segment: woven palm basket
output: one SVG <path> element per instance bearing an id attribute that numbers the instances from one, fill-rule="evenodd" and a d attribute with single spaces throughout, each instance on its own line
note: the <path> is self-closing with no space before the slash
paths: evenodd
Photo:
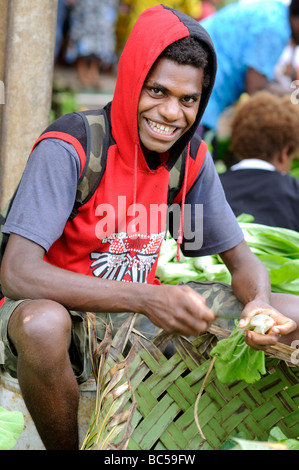
<path id="1" fill-rule="evenodd" d="M 96 407 L 90 427 L 81 449 L 133 450 L 218 450 L 234 436 L 239 435 L 248 440 L 267 441 L 271 429 L 277 425 L 288 438 L 299 438 L 299 368 L 286 365 L 296 350 L 283 345 L 271 347 L 266 358 L 267 373 L 258 381 L 252 384 L 241 381 L 226 386 L 217 379 L 209 353 L 218 340 L 229 335 L 230 331 L 213 326 L 209 332 L 198 337 L 192 342 L 183 337 L 175 337 L 162 333 L 150 341 L 134 329 L 134 315 L 126 321 L 113 340 L 107 327 L 105 339 L 98 345 L 92 340 L 94 374 L 97 380 L 98 397 Z M 166 353 L 170 343 L 173 349 L 170 356 Z"/>

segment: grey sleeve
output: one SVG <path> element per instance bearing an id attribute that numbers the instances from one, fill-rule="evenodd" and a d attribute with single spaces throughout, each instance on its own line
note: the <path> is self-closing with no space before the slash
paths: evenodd
<path id="1" fill-rule="evenodd" d="M 50 247 L 61 235 L 74 204 L 80 171 L 80 159 L 72 145 L 56 139 L 47 139 L 40 142 L 31 154 L 23 174 L 20 185 L 3 229 L 4 234 L 14 233 L 24 237 L 40 245 L 47 251 Z"/>
<path id="2" fill-rule="evenodd" d="M 243 233 L 226 199 L 225 194 L 211 156 L 208 151 L 203 166 L 192 188 L 186 196 L 186 202 L 184 212 L 184 235 L 182 248 L 182 252 L 187 256 L 200 256 L 220 253 L 232 248 L 241 242 L 244 238 Z"/>

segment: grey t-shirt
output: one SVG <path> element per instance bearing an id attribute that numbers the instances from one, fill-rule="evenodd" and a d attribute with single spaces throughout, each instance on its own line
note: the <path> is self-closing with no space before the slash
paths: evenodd
<path id="1" fill-rule="evenodd" d="M 4 233 L 14 233 L 24 237 L 38 244 L 48 251 L 51 246 L 61 235 L 73 207 L 80 171 L 80 159 L 72 145 L 56 139 L 47 139 L 39 143 L 32 153 L 27 164 L 16 196 L 3 230 Z M 243 234 L 228 204 L 212 159 L 208 153 L 195 183 L 187 195 L 184 208 L 185 214 L 184 244 L 182 248 L 184 253 L 189 256 L 196 256 L 219 253 L 232 248 L 242 241 Z M 173 235 L 176 239 L 176 230 Z"/>

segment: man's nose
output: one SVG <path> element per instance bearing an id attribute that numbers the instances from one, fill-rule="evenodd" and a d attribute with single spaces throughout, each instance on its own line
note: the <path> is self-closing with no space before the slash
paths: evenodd
<path id="1" fill-rule="evenodd" d="M 182 109 L 179 100 L 173 97 L 169 97 L 165 102 L 161 103 L 159 107 L 159 111 L 161 116 L 162 117 L 169 122 L 173 122 L 179 119 L 182 115 Z"/>

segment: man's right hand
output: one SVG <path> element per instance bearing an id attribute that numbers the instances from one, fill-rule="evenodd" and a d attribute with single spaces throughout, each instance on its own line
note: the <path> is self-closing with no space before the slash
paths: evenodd
<path id="1" fill-rule="evenodd" d="M 205 299 L 188 286 L 160 285 L 162 286 L 144 286 L 145 300 L 145 307 L 143 313 L 157 326 L 169 333 L 173 333 L 188 336 L 196 336 L 206 331 L 216 318 L 213 312 L 206 306 Z"/>

